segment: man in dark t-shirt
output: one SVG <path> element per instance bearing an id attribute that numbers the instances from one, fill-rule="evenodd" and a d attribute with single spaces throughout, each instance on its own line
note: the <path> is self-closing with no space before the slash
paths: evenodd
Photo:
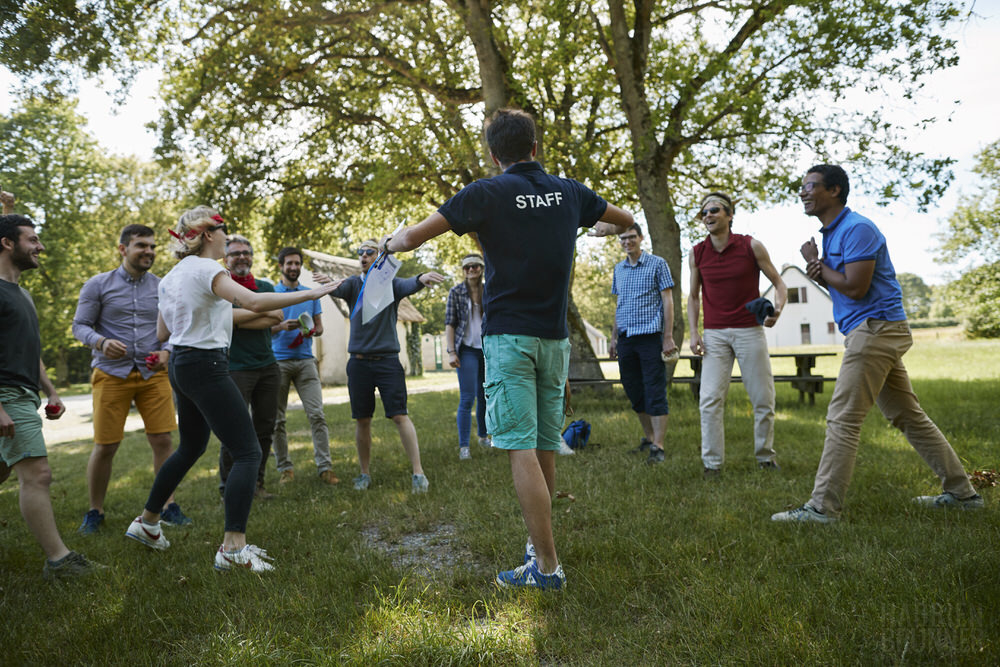
<path id="1" fill-rule="evenodd" d="M 92 572 L 98 567 L 80 554 L 69 550 L 63 542 L 56 526 L 50 498 L 51 473 L 38 413 L 40 388 L 47 393 L 46 418 L 57 419 L 65 412 L 65 408 L 46 372 L 41 360 L 41 345 L 38 319 L 31 297 L 18 285 L 21 272 L 39 267 L 38 256 L 44 249 L 30 219 L 23 215 L 0 215 L 0 320 L 3 324 L 0 328 L 0 482 L 13 470 L 18 478 L 22 516 L 47 556 L 42 575 L 47 579 L 72 577 Z M 6 213 L 13 198 L 7 193 L 0 193 Z"/>
<path id="2" fill-rule="evenodd" d="M 262 313 L 233 307 L 233 334 L 229 352 L 230 356 L 229 365 L 230 374 L 240 391 L 251 412 L 254 427 L 262 452 L 255 495 L 259 499 L 268 499 L 274 496 L 265 490 L 265 475 L 270 453 L 274 427 L 276 422 L 280 373 L 271 345 L 271 327 L 284 319 L 281 309 Z M 268 281 L 254 277 L 251 271 L 253 260 L 252 244 L 245 237 L 234 235 L 227 240 L 225 261 L 233 280 L 254 292 L 275 292 L 274 286 Z M 226 482 L 234 461 L 225 446 L 220 446 L 220 492 L 224 492 Z"/>
<path id="3" fill-rule="evenodd" d="M 568 369 L 569 349 L 567 317 L 569 283 L 578 228 L 592 226 L 594 236 L 616 235 L 633 224 L 632 214 L 608 203 L 580 182 L 548 175 L 534 159 L 537 149 L 532 116 L 517 110 L 499 110 L 492 116 L 485 131 L 492 161 L 504 171 L 500 175 L 469 184 L 422 222 L 382 241 L 381 246 L 388 252 L 412 250 L 432 238 L 450 230 L 458 234 L 477 233 L 485 260 L 483 347 L 486 365 L 487 430 L 492 434 L 493 446 L 509 451 L 514 485 L 530 537 L 523 566 L 499 573 L 496 580 L 499 586 L 561 589 L 566 579 L 557 557 L 551 526 L 551 504 L 555 481 L 555 456 L 561 441 L 563 398 Z"/>
<path id="4" fill-rule="evenodd" d="M 393 301 L 367 322 L 363 322 L 363 308 L 354 308 L 362 297 L 364 281 L 360 275 L 349 276 L 330 296 L 345 300 L 351 313 L 348 352 L 350 356 L 347 364 L 348 386 L 352 416 L 356 421 L 356 443 L 360 472 L 353 482 L 354 490 L 365 491 L 370 487 L 371 425 L 375 407 L 375 389 L 379 392 L 386 417 L 394 422 L 412 468 L 411 487 L 413 493 L 426 493 L 430 486 L 422 466 L 416 430 L 407 412 L 407 393 L 404 370 L 399 360 L 400 345 L 396 331 L 399 301 L 427 286 L 442 283 L 445 277 L 435 272 L 425 272 L 411 278 L 392 278 Z M 367 273 L 376 259 L 378 244 L 373 240 L 365 240 L 357 250 L 363 275 Z M 322 274 L 313 274 L 321 283 L 330 282 L 330 278 Z"/>

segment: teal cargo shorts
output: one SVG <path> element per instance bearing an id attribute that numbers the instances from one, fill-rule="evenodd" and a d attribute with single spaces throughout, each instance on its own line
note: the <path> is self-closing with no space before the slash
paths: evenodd
<path id="1" fill-rule="evenodd" d="M 486 425 L 495 447 L 510 450 L 559 450 L 561 441 L 561 432 L 564 419 L 563 408 L 564 393 L 569 364 L 570 344 L 568 339 L 545 339 L 524 335 L 502 334 L 484 336 L 483 343 L 485 367 Z"/>
<path id="2" fill-rule="evenodd" d="M 10 467 L 26 458 L 47 456 L 42 430 L 42 420 L 38 411 L 41 403 L 38 394 L 24 387 L 16 386 L 2 386 L 0 390 L 0 403 L 15 424 L 15 435 L 11 437 L 0 437 L 0 459 Z"/>

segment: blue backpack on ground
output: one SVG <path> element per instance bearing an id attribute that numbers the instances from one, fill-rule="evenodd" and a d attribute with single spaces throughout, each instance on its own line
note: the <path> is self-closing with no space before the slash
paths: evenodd
<path id="1" fill-rule="evenodd" d="M 562 438 L 571 449 L 583 449 L 588 443 L 591 431 L 591 425 L 584 420 L 575 420 L 566 428 L 562 434 Z"/>

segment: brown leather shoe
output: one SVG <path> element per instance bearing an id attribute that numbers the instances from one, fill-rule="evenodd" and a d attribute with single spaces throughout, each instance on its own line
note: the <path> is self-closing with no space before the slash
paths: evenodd
<path id="1" fill-rule="evenodd" d="M 263 500 L 267 500 L 274 499 L 275 495 L 265 490 L 265 488 L 261 485 L 257 485 L 254 496 L 256 499 Z"/>
<path id="2" fill-rule="evenodd" d="M 337 478 L 332 470 L 325 470 L 320 473 L 319 476 L 322 481 L 327 484 L 334 485 L 341 481 Z"/>
<path id="3" fill-rule="evenodd" d="M 294 469 L 288 469 L 283 471 L 282 470 L 279 480 L 279 485 L 288 483 L 294 481 Z"/>

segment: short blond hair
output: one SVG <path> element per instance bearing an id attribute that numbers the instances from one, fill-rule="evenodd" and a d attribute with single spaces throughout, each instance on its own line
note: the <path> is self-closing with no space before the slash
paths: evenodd
<path id="1" fill-rule="evenodd" d="M 201 250 L 204 243 L 203 233 L 208 228 L 220 224 L 221 217 L 218 211 L 210 207 L 202 205 L 184 212 L 180 217 L 176 229 L 172 235 L 174 239 L 171 245 L 171 249 L 179 260 L 188 256 L 197 255 Z"/>

